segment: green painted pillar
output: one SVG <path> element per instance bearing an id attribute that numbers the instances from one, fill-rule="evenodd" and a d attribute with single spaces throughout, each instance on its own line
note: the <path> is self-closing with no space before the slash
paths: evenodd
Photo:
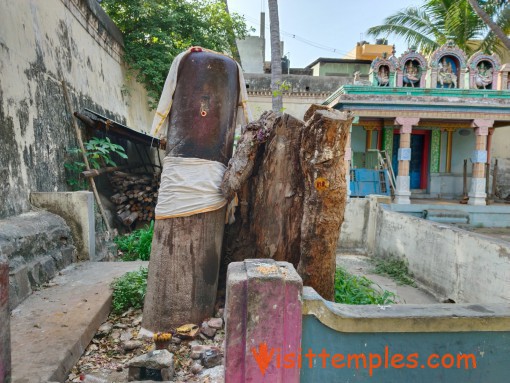
<path id="1" fill-rule="evenodd" d="M 383 138 L 382 149 L 385 150 L 388 155 L 388 156 L 391 160 L 392 156 L 393 144 L 394 133 L 393 135 L 393 127 L 384 127 L 382 131 L 383 133 Z"/>
<path id="2" fill-rule="evenodd" d="M 441 142 L 441 130 L 437 129 L 432 130 L 431 143 L 431 154 L 430 169 L 430 173 L 440 173 L 440 164 Z"/>

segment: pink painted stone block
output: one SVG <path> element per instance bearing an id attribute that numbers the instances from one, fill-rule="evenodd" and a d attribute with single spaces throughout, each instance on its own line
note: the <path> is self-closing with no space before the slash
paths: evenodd
<path id="1" fill-rule="evenodd" d="M 300 353 L 302 326 L 302 280 L 289 262 L 276 262 L 270 259 L 251 259 L 229 265 L 227 276 L 227 290 L 225 314 L 226 324 L 225 383 L 256 382 L 299 382 L 299 371 L 296 354 Z"/>
<path id="2" fill-rule="evenodd" d="M 9 325 L 10 314 L 8 298 L 9 294 L 9 277 L 8 260 L 4 257 L 0 255 L 0 382 L 10 382 L 11 372 L 10 332 L 10 323 Z"/>
<path id="3" fill-rule="evenodd" d="M 412 127 L 417 125 L 419 122 L 419 118 L 407 117 L 398 117 L 394 120 L 396 125 L 401 125 L 400 134 L 412 133 Z"/>
<path id="4" fill-rule="evenodd" d="M 475 129 L 475 134 L 478 135 L 488 135 L 489 131 L 489 128 L 493 127 L 494 121 L 495 120 L 475 119 L 472 124 L 472 125 Z"/>
<path id="5" fill-rule="evenodd" d="M 475 128 L 475 135 L 478 136 L 487 136 L 489 132 L 489 128 L 487 127 L 482 126 L 482 127 Z"/>

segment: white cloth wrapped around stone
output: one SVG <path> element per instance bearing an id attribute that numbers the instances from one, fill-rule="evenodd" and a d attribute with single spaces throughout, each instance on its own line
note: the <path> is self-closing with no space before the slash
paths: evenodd
<path id="1" fill-rule="evenodd" d="M 227 202 L 220 191 L 220 187 L 226 167 L 225 165 L 219 162 L 195 158 L 189 158 L 166 156 L 163 162 L 163 167 L 157 205 L 155 211 L 156 219 L 163 219 L 190 216 L 196 214 L 213 211 L 222 208 Z"/>

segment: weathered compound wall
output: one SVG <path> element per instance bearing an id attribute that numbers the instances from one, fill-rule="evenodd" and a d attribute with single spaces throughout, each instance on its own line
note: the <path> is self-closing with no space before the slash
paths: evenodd
<path id="1" fill-rule="evenodd" d="M 282 90 L 283 104 L 284 112 L 302 120 L 305 113 L 309 108 L 311 104 L 321 103 L 342 85 L 352 83 L 352 78 L 347 76 L 325 76 L 321 77 L 308 75 L 283 75 L 282 78 L 286 85 L 286 88 Z M 248 104 L 255 118 L 258 118 L 265 110 L 271 110 L 272 106 L 271 78 L 270 74 L 246 73 L 244 75 L 249 98 Z"/>
<path id="2" fill-rule="evenodd" d="M 121 60 L 123 46 L 121 33 L 100 7 L 96 0 L 0 0 L 0 214 L 0 218 L 16 215 L 30 210 L 29 198 L 30 192 L 68 191 L 63 165 L 66 155 L 66 148 L 78 146 L 71 123 L 70 111 L 66 110 L 61 81 L 66 80 L 73 105 L 73 111 L 89 108 L 127 125 L 147 131 L 150 127 L 152 116 L 148 109 L 146 93 L 142 86 L 133 80 L 127 80 L 126 69 Z"/>
<path id="3" fill-rule="evenodd" d="M 510 299 L 510 292 L 507 287 L 510 273 L 510 245 L 505 241 L 460 229 L 451 225 L 438 223 L 413 216 L 411 207 L 420 206 L 422 211 L 431 205 L 409 205 L 408 214 L 391 210 L 404 206 L 400 205 L 383 206 L 383 201 L 378 202 L 378 196 L 370 196 L 365 199 L 352 199 L 348 202 L 338 246 L 343 254 L 362 249 L 374 257 L 395 257 L 406 260 L 410 270 L 418 281 L 438 298 L 442 300 L 448 298 L 458 303 L 508 303 Z M 499 221 L 498 212 L 491 214 L 480 214 L 477 219 Z M 483 208 L 467 206 L 464 211 Z M 504 207 L 494 207 L 500 211 Z"/>

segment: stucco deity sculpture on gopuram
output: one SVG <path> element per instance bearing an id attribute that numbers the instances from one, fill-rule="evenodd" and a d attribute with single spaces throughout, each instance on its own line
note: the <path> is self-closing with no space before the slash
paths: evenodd
<path id="1" fill-rule="evenodd" d="M 498 72 L 501 68 L 500 60 L 496 54 L 488 55 L 481 52 L 477 52 L 468 60 L 468 67 L 470 71 L 470 88 L 477 89 L 496 89 L 497 77 Z"/>
<path id="2" fill-rule="evenodd" d="M 447 43 L 433 53 L 430 61 L 431 73 L 431 84 L 437 88 L 464 88 L 464 76 L 467 70 L 467 58 L 465 52 L 463 51 L 451 41 Z"/>

